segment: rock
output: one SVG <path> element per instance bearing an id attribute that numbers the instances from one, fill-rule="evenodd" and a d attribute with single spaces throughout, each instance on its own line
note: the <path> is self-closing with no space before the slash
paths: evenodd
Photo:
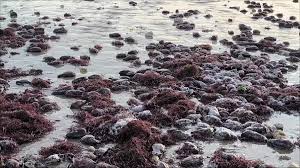
<path id="1" fill-rule="evenodd" d="M 8 159 L 5 165 L 5 168 L 19 168 L 20 166 L 20 164 L 17 160 L 13 159 Z"/>
<path id="2" fill-rule="evenodd" d="M 99 157 L 102 157 L 107 151 L 107 149 L 103 148 L 99 148 L 95 150 L 94 154 Z"/>
<path id="3" fill-rule="evenodd" d="M 252 51 L 250 52 L 258 51 L 260 49 L 256 46 L 248 46 L 247 48 L 246 46 L 246 51 Z"/>
<path id="4" fill-rule="evenodd" d="M 84 100 L 79 100 L 71 104 L 70 109 L 79 109 L 84 105 L 86 104 L 86 101 Z"/>
<path id="5" fill-rule="evenodd" d="M 240 122 L 229 119 L 228 119 L 223 123 L 223 127 L 227 128 L 231 130 L 240 130 L 242 128 L 242 124 Z"/>
<path id="6" fill-rule="evenodd" d="M 182 129 L 192 125 L 193 123 L 193 121 L 189 119 L 180 119 L 175 121 L 175 126 L 179 128 L 183 128 Z"/>
<path id="7" fill-rule="evenodd" d="M 193 131 L 192 133 L 192 137 L 198 140 L 211 140 L 214 134 L 214 132 L 213 128 L 208 127 L 204 128 L 206 127 L 202 128 L 204 127 L 198 127 L 197 130 Z"/>
<path id="8" fill-rule="evenodd" d="M 201 120 L 202 116 L 201 114 L 189 114 L 186 118 L 191 120 L 196 123 L 197 122 Z"/>
<path id="9" fill-rule="evenodd" d="M 28 47 L 27 52 L 32 52 L 37 53 L 42 52 L 42 49 L 39 47 Z"/>
<path id="10" fill-rule="evenodd" d="M 159 143 L 156 143 L 152 145 L 152 154 L 155 155 L 160 156 L 164 154 L 165 150 L 166 150 L 164 145 Z"/>
<path id="11" fill-rule="evenodd" d="M 146 111 L 139 112 L 137 115 L 137 117 L 143 120 L 145 120 L 151 117 L 152 115 L 151 111 L 149 110 L 144 110 Z"/>
<path id="12" fill-rule="evenodd" d="M 145 38 L 148 39 L 153 39 L 154 34 L 153 34 L 152 30 L 151 32 L 147 32 L 145 35 Z"/>
<path id="13" fill-rule="evenodd" d="M 134 55 L 128 55 L 122 60 L 127 61 L 132 61 L 137 60 L 140 58 L 138 56 Z"/>
<path id="14" fill-rule="evenodd" d="M 17 143 L 11 140 L 0 140 L 0 153 L 11 153 L 15 151 L 18 147 Z"/>
<path id="15" fill-rule="evenodd" d="M 266 37 L 263 39 L 274 42 L 274 41 L 278 40 L 274 37 L 273 37 L 267 36 L 269 37 Z"/>
<path id="16" fill-rule="evenodd" d="M 198 32 L 193 32 L 193 37 L 196 38 L 202 37 L 201 36 L 199 32 Z"/>
<path id="17" fill-rule="evenodd" d="M 84 128 L 72 128 L 66 135 L 67 138 L 72 139 L 78 139 L 84 137 L 87 133 L 86 129 Z"/>
<path id="18" fill-rule="evenodd" d="M 279 160 L 291 160 L 291 157 L 290 157 L 286 155 L 281 155 L 280 157 L 279 155 Z"/>
<path id="19" fill-rule="evenodd" d="M 237 140 L 237 136 L 234 132 L 229 129 L 222 127 L 218 127 L 217 129 L 216 127 L 215 136 L 216 138 L 220 140 Z"/>
<path id="20" fill-rule="evenodd" d="M 99 140 L 95 140 L 97 139 L 92 135 L 87 135 L 83 136 L 80 140 L 81 142 L 87 145 L 95 145 L 99 143 Z"/>
<path id="21" fill-rule="evenodd" d="M 107 96 L 109 97 L 111 94 L 111 90 L 108 88 L 101 88 L 96 91 L 102 95 Z"/>
<path id="22" fill-rule="evenodd" d="M 74 98 L 81 98 L 81 97 L 83 93 L 83 91 L 79 90 L 68 90 L 65 92 L 65 96 L 67 97 Z"/>
<path id="23" fill-rule="evenodd" d="M 96 168 L 118 168 L 118 167 L 104 162 L 99 162 L 98 164 L 97 162 Z"/>
<path id="24" fill-rule="evenodd" d="M 135 118 L 124 118 L 120 119 L 111 127 L 109 132 L 110 134 L 115 136 L 118 135 L 119 135 L 119 134 L 122 129 L 123 128 L 130 122 L 135 120 Z"/>
<path id="25" fill-rule="evenodd" d="M 181 157 L 179 158 L 184 158 L 194 154 L 200 154 L 202 152 L 200 148 L 191 142 L 185 142 L 177 151 L 176 149 L 176 153 Z"/>
<path id="26" fill-rule="evenodd" d="M 273 125 L 277 128 L 275 129 L 282 130 L 283 130 L 284 127 L 283 124 L 279 123 L 277 123 Z"/>
<path id="27" fill-rule="evenodd" d="M 36 161 L 32 160 L 28 160 L 24 162 L 23 165 L 24 167 L 29 168 L 36 168 L 36 166 L 34 166 L 38 163 Z"/>
<path id="28" fill-rule="evenodd" d="M 49 165 L 57 164 L 57 163 L 61 162 L 61 159 L 58 154 L 55 154 L 51 155 L 45 159 L 46 164 Z"/>
<path id="29" fill-rule="evenodd" d="M 13 18 L 17 18 L 18 15 L 17 14 L 15 11 L 12 10 L 8 13 L 10 13 L 10 17 Z"/>
<path id="30" fill-rule="evenodd" d="M 190 137 L 189 135 L 179 130 L 175 129 L 170 129 L 172 130 L 168 130 L 167 132 L 170 137 L 176 141 L 188 140 Z"/>
<path id="31" fill-rule="evenodd" d="M 82 153 L 81 151 L 81 156 L 85 158 L 88 158 L 94 160 L 98 157 L 92 152 L 88 151 L 83 151 Z"/>
<path id="32" fill-rule="evenodd" d="M 208 123 L 209 124 L 213 125 L 217 125 L 217 126 L 222 124 L 222 122 L 220 118 L 216 116 L 212 115 L 208 115 L 204 117 L 204 121 Z"/>
<path id="33" fill-rule="evenodd" d="M 131 37 L 126 37 L 125 40 L 125 42 L 129 44 L 133 44 L 136 43 L 135 39 L 134 39 Z"/>
<path id="34" fill-rule="evenodd" d="M 218 40 L 218 36 L 214 35 L 209 38 L 209 39 L 213 41 L 217 41 Z"/>
<path id="35" fill-rule="evenodd" d="M 89 52 L 92 54 L 96 54 L 100 51 L 98 49 L 94 48 L 89 48 Z"/>
<path id="36" fill-rule="evenodd" d="M 113 41 L 112 44 L 113 46 L 120 47 L 124 45 L 125 44 L 121 41 Z"/>
<path id="37" fill-rule="evenodd" d="M 96 164 L 92 159 L 81 157 L 83 158 L 74 158 L 73 161 L 73 167 L 76 168 L 96 168 Z"/>
<path id="38" fill-rule="evenodd" d="M 58 74 L 58 78 L 73 78 L 77 75 L 73 72 L 71 71 L 67 71 L 63 73 L 59 75 Z"/>
<path id="39" fill-rule="evenodd" d="M 242 132 L 241 136 L 242 140 L 249 141 L 260 142 L 265 143 L 267 142 L 267 138 L 263 135 L 251 130 L 247 130 L 243 132 Z"/>
<path id="40" fill-rule="evenodd" d="M 267 145 L 275 149 L 282 150 L 292 151 L 293 150 L 295 146 L 290 140 L 284 139 L 270 139 L 269 141 L 268 139 Z"/>
<path id="41" fill-rule="evenodd" d="M 75 51 L 79 51 L 79 47 L 77 46 L 73 46 L 71 47 L 70 48 L 70 49 Z"/>
<path id="42" fill-rule="evenodd" d="M 253 29 L 253 35 L 260 35 L 260 31 L 255 29 L 254 31 Z"/>
<path id="43" fill-rule="evenodd" d="M 242 31 L 250 31 L 253 29 L 251 27 L 244 24 L 239 24 L 239 29 Z"/>
<path id="44" fill-rule="evenodd" d="M 170 167 L 167 163 L 160 161 L 158 161 L 157 166 L 157 168 L 170 168 Z"/>
<path id="45" fill-rule="evenodd" d="M 50 88 L 50 82 L 46 80 L 44 80 L 40 78 L 34 78 L 31 82 L 32 86 L 40 88 Z"/>
<path id="46" fill-rule="evenodd" d="M 43 61 L 47 63 L 52 62 L 56 60 L 54 57 L 50 56 L 46 57 L 45 58 L 44 56 Z"/>
<path id="47" fill-rule="evenodd" d="M 9 85 L 8 81 L 4 80 L 5 79 L 0 78 L 0 85 Z"/>
<path id="48" fill-rule="evenodd" d="M 131 111 L 138 113 L 144 111 L 145 110 L 145 106 L 143 105 L 137 105 L 139 106 L 135 106 L 131 108 Z"/>
<path id="49" fill-rule="evenodd" d="M 119 72 L 120 77 L 121 76 L 125 76 L 132 77 L 135 75 L 135 72 L 128 70 L 123 70 Z"/>
<path id="50" fill-rule="evenodd" d="M 53 30 L 54 33 L 59 34 L 64 34 L 68 32 L 64 27 L 59 27 L 61 28 L 57 28 Z"/>
<path id="51" fill-rule="evenodd" d="M 203 164 L 203 157 L 200 155 L 192 155 L 182 160 L 180 163 L 181 166 L 186 168 L 191 167 L 201 167 Z"/>
<path id="52" fill-rule="evenodd" d="M 48 104 L 45 104 L 40 107 L 40 111 L 43 113 L 49 112 L 54 110 L 59 108 L 58 107 L 56 104 L 50 103 L 46 103 Z"/>
<path id="53" fill-rule="evenodd" d="M 300 62 L 300 57 L 291 56 L 287 58 L 286 59 L 286 60 L 291 62 L 294 63 Z"/>
<path id="54" fill-rule="evenodd" d="M 296 163 L 292 163 L 286 168 L 300 168 L 300 166 Z"/>
<path id="55" fill-rule="evenodd" d="M 113 38 L 121 38 L 121 34 L 117 33 L 112 33 L 108 35 L 110 36 L 108 37 Z"/>
<path id="56" fill-rule="evenodd" d="M 116 55 L 116 58 L 119 59 L 123 59 L 128 55 L 124 53 L 120 53 Z"/>
<path id="57" fill-rule="evenodd" d="M 208 115 L 210 115 L 220 117 L 220 114 L 218 110 L 215 106 L 209 106 L 207 107 L 208 111 Z"/>
<path id="58" fill-rule="evenodd" d="M 137 4 L 138 3 L 134 1 L 130 1 L 129 4 L 130 5 L 132 6 L 136 6 Z"/>

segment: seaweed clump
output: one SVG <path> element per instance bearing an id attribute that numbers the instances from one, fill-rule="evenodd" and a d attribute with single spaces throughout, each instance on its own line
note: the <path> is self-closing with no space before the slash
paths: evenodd
<path id="1" fill-rule="evenodd" d="M 43 147 L 39 152 L 39 154 L 46 158 L 54 154 L 66 154 L 70 153 L 72 154 L 76 154 L 80 152 L 80 146 L 71 142 L 67 141 L 56 142 L 53 146 L 47 147 Z"/>
<path id="2" fill-rule="evenodd" d="M 230 154 L 225 153 L 224 149 L 218 149 L 214 154 L 209 163 L 214 166 L 220 168 L 235 168 L 239 167 L 248 168 L 257 168 L 262 166 L 263 165 L 268 168 L 272 168 L 272 166 L 270 166 L 264 165 L 264 163 L 260 161 L 252 160 L 248 160 L 243 157 L 237 156 Z"/>
<path id="3" fill-rule="evenodd" d="M 160 142 L 160 134 L 152 128 L 152 124 L 148 122 L 139 120 L 134 120 L 130 122 L 124 127 L 123 127 L 120 133 L 117 138 L 118 145 L 113 148 L 108 150 L 104 157 L 104 160 L 109 163 L 121 167 L 127 167 L 148 168 L 152 168 L 156 167 L 155 163 L 152 159 L 151 147 L 155 143 Z"/>
<path id="4" fill-rule="evenodd" d="M 15 98 L 14 95 L 0 95 L 0 127 L 3 129 L 0 129 L 0 137 L 9 137 L 15 141 L 19 144 L 30 142 L 40 137 L 46 133 L 52 130 L 52 123 L 50 122 L 41 115 L 38 107 L 37 106 L 38 102 L 34 102 L 33 99 L 25 99 L 29 94 L 27 90 L 27 93 L 21 94 L 19 98 Z M 32 91 L 32 95 L 34 95 Z"/>

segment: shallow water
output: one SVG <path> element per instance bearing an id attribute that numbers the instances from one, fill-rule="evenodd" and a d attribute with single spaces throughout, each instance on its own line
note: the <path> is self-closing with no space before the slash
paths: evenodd
<path id="1" fill-rule="evenodd" d="M 46 53 L 38 55 L 27 54 L 25 51 L 26 47 L 20 48 L 16 50 L 20 55 L 11 56 L 7 55 L 1 58 L 7 62 L 6 67 L 17 67 L 25 69 L 35 68 L 44 70 L 43 78 L 50 79 L 53 83 L 52 88 L 67 80 L 58 79 L 57 75 L 65 71 L 74 71 L 77 76 L 86 76 L 94 74 L 100 74 L 106 77 L 118 77 L 119 70 L 130 69 L 135 71 L 142 68 L 137 68 L 129 67 L 129 63 L 120 61 L 115 58 L 117 53 L 126 52 L 135 49 L 139 51 L 139 56 L 142 61 L 148 58 L 147 53 L 144 48 L 149 43 L 161 40 L 169 41 L 190 46 L 204 43 L 213 44 L 213 52 L 220 52 L 230 50 L 219 43 L 212 43 L 208 38 L 213 35 L 218 35 L 219 39 L 229 39 L 228 30 L 233 30 L 238 33 L 238 24 L 242 23 L 249 24 L 255 29 L 261 30 L 261 35 L 254 38 L 257 40 L 267 36 L 275 36 L 279 42 L 288 41 L 290 44 L 290 48 L 296 49 L 300 48 L 299 30 L 294 28 L 292 29 L 281 29 L 273 23 L 263 20 L 252 20 L 249 13 L 245 15 L 235 10 L 227 8 L 230 6 L 237 6 L 246 7 L 242 0 L 234 0 L 230 2 L 223 0 L 140 0 L 138 6 L 134 7 L 128 5 L 128 1 L 124 0 L 113 1 L 103 0 L 95 0 L 95 2 L 88 2 L 80 0 L 51 0 L 46 1 L 38 0 L 0 0 L 0 15 L 8 17 L 8 13 L 11 9 L 18 13 L 17 22 L 31 24 L 40 20 L 33 13 L 38 10 L 42 16 L 49 16 L 51 20 L 51 24 L 45 26 L 49 34 L 54 34 L 50 31 L 60 23 L 64 23 L 68 30 L 68 34 L 62 35 L 60 40 L 54 41 L 48 41 L 51 47 Z M 72 101 L 56 97 L 51 96 L 49 91 L 45 91 L 49 98 L 57 102 L 62 109 L 46 115 L 51 121 L 55 122 L 55 130 L 36 142 L 26 145 L 21 150 L 20 155 L 31 154 L 37 153 L 40 147 L 52 145 L 55 140 L 63 139 L 68 128 L 75 124 L 72 118 L 67 116 L 74 114 L 69 108 Z M 279 161 L 277 156 L 281 155 L 265 145 L 261 145 L 246 143 L 225 145 L 217 142 L 204 145 L 205 156 L 208 156 L 220 146 L 233 147 L 235 152 L 242 154 L 251 159 L 261 159 L 278 167 L 285 166 L 292 162 L 300 163 L 299 148 L 295 149 L 293 153 L 288 154 L 292 159 L 288 161 Z M 202 12 L 196 16 L 189 17 L 188 20 L 196 24 L 195 30 L 191 31 L 186 31 L 178 30 L 172 25 L 173 21 L 160 13 L 163 9 L 172 11 L 179 10 L 197 9 Z M 44 56 L 53 56 L 57 58 L 64 55 L 69 55 L 77 57 L 81 55 L 89 55 L 91 56 L 91 62 L 89 66 L 85 67 L 78 67 L 67 65 L 57 68 L 48 65 L 42 61 Z M 279 122 L 284 124 L 284 132 L 292 139 L 300 135 L 300 131 L 299 126 L 300 120 L 299 116 L 291 116 L 284 114 L 276 114 L 266 123 L 273 124 Z M 297 3 L 292 3 L 292 0 L 264 0 L 274 5 L 275 13 L 283 13 L 285 18 L 293 15 L 299 17 L 299 7 Z M 138 41 L 137 45 L 126 45 L 122 48 L 118 48 L 111 45 L 112 39 L 108 38 L 108 33 L 119 32 L 125 37 L 132 36 Z M 119 105 L 126 105 L 126 101 L 131 97 L 131 93 L 113 94 L 113 98 Z M 295 84 L 300 83 L 300 71 L 298 67 L 298 71 L 289 72 L 286 76 L 290 84 Z M 103 46 L 103 50 L 96 55 L 91 55 L 89 53 L 88 48 L 93 46 L 98 43 Z M 51 18 L 62 17 L 64 13 L 71 13 L 76 19 L 65 19 L 60 22 L 53 22 Z M 26 87 L 15 86 L 15 80 L 11 80 L 11 91 L 20 91 L 25 89 Z M 154 39 L 145 39 L 144 34 L 150 31 L 154 32 Z M 201 38 L 196 39 L 191 36 L 194 31 L 200 32 Z M 276 55 L 272 55 L 272 59 L 276 60 L 285 59 L 285 56 Z M 81 46 L 79 51 L 74 51 L 69 48 L 76 45 Z M 203 17 L 206 13 L 214 15 L 210 20 Z M 5 20 L 7 21 L 0 22 L 0 27 L 4 27 L 10 19 Z M 203 33 L 203 29 L 210 29 L 214 32 Z M 72 21 L 77 21 L 79 24 L 75 26 L 71 26 Z M 227 22 L 227 18 L 233 18 L 232 24 Z M 84 17 L 85 19 L 81 21 L 75 20 L 79 17 Z M 86 74 L 81 73 L 82 68 L 87 70 Z M 270 27 L 270 30 L 265 30 L 264 27 Z M 26 77 L 26 79 L 31 79 L 31 77 Z"/>

